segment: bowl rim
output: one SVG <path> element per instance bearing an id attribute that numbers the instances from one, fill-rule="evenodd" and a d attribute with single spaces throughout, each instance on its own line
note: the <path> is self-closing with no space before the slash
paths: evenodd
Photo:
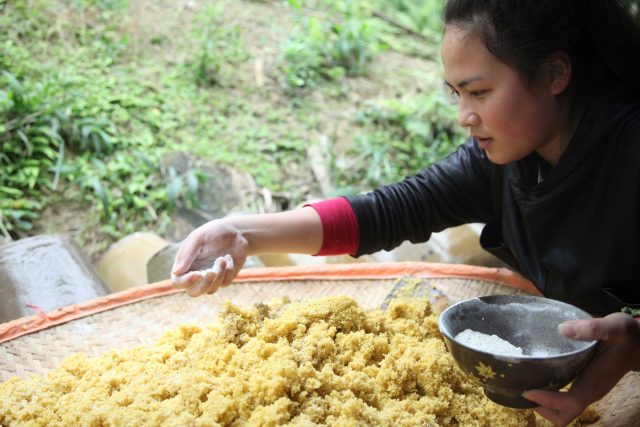
<path id="1" fill-rule="evenodd" d="M 583 342 L 588 344 L 583 348 L 568 352 L 556 354 L 548 356 L 526 355 L 514 355 L 495 353 L 485 351 L 466 345 L 455 339 L 452 335 L 443 325 L 443 319 L 446 313 L 458 306 L 474 300 L 480 300 L 497 296 L 504 297 L 513 297 L 547 301 L 551 301 L 555 304 L 565 305 L 593 319 L 592 315 L 578 307 L 562 301 L 540 296 L 527 295 L 496 294 L 492 295 L 478 296 L 459 301 L 451 305 L 441 312 L 438 318 L 438 327 L 441 333 L 444 337 L 457 345 L 472 351 L 500 359 L 505 359 L 523 361 L 544 361 L 564 359 L 591 351 L 598 344 L 598 340 L 582 341 L 584 340 L 573 340 Z"/>

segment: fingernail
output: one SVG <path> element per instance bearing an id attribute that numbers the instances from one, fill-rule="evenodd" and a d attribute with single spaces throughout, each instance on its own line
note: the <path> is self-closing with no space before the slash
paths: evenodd
<path id="1" fill-rule="evenodd" d="M 568 321 L 558 325 L 558 332 L 566 337 L 571 338 L 573 338 L 577 336 L 576 330 L 575 327 L 575 323 L 572 321 Z"/>
<path id="2" fill-rule="evenodd" d="M 531 392 L 527 390 L 522 393 L 522 397 L 524 397 L 526 399 L 530 397 L 531 397 Z"/>
<path id="3" fill-rule="evenodd" d="M 223 258 L 221 257 L 220 257 L 216 259 L 213 265 L 209 270 L 216 274 L 217 275 L 219 275 L 221 272 L 222 271 L 221 264 L 223 262 Z"/>
<path id="4" fill-rule="evenodd" d="M 176 264 L 172 267 L 171 274 L 178 275 L 182 268 L 182 265 L 180 264 Z"/>

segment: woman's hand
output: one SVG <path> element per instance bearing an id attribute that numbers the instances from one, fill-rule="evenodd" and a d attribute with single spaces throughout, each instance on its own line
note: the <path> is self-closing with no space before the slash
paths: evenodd
<path id="1" fill-rule="evenodd" d="M 172 281 L 175 287 L 185 289 L 190 296 L 197 296 L 214 293 L 222 286 L 226 286 L 230 284 L 244 265 L 249 255 L 281 253 L 293 253 L 314 254 L 319 251 L 322 243 L 322 224 L 319 216 L 312 207 L 304 207 L 299 209 L 277 213 L 244 215 L 214 220 L 195 229 L 183 242 L 176 255 L 172 269 Z"/>
<path id="2" fill-rule="evenodd" d="M 525 398 L 541 405 L 535 410 L 542 416 L 558 426 L 565 426 L 581 414 L 588 405 L 604 397 L 625 374 L 631 370 L 640 368 L 640 322 L 629 315 L 621 313 L 615 313 L 602 318 L 596 319 L 569 321 L 559 325 L 559 331 L 568 338 L 587 341 L 594 340 L 600 340 L 595 353 L 589 364 L 574 382 L 568 392 L 558 392 L 546 390 L 531 390 L 522 394 Z"/>
<path id="3" fill-rule="evenodd" d="M 181 245 L 176 255 L 172 269 L 172 281 L 175 287 L 185 289 L 188 294 L 193 297 L 205 294 L 212 294 L 222 286 L 226 286 L 231 283 L 246 261 L 248 242 L 240 229 L 229 219 L 222 219 L 212 221 L 199 227 L 191 232 Z"/>

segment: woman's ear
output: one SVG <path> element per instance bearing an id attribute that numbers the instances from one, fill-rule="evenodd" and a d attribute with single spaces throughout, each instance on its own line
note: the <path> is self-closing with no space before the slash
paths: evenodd
<path id="1" fill-rule="evenodd" d="M 550 92 L 554 95 L 558 95 L 564 92 L 567 88 L 571 80 L 572 71 L 571 62 L 569 55 L 562 51 L 558 51 L 553 53 L 548 59 L 546 64 L 547 74 L 547 82 Z"/>

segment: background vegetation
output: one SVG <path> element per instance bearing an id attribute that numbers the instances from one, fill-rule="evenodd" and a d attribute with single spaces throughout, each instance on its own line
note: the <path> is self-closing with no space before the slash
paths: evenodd
<path id="1" fill-rule="evenodd" d="M 42 231 L 46 207 L 55 204 L 84 211 L 82 228 L 76 237 L 82 245 L 88 234 L 101 241 L 95 251 L 103 250 L 108 243 L 133 231 L 151 230 L 165 234 L 178 207 L 194 207 L 205 176 L 195 168 L 180 175 L 163 160 L 169 152 L 185 152 L 251 173 L 259 185 L 284 194 L 294 203 L 315 197 L 358 192 L 403 178 L 451 152 L 458 140 L 454 111 L 441 87 L 437 58 L 441 0 L 176 1 L 110 0 L 0 0 L 0 234 L 13 240 Z M 324 194 L 310 170 L 308 148 L 322 139 L 333 194 Z"/>

